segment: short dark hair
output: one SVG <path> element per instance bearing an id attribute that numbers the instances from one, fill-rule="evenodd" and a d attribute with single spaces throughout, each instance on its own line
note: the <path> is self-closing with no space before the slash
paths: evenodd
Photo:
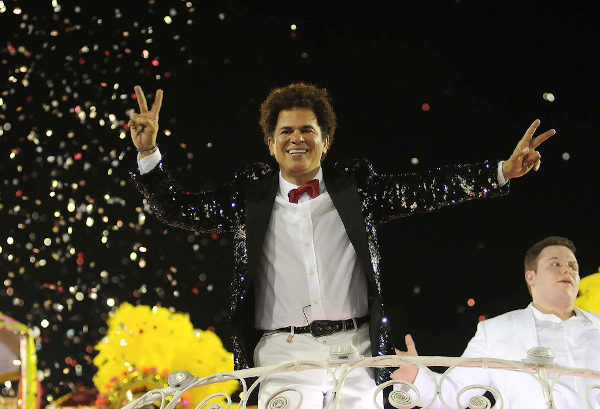
<path id="1" fill-rule="evenodd" d="M 576 250 L 575 246 L 572 241 L 566 238 L 557 236 L 550 236 L 536 243 L 530 248 L 527 250 L 524 263 L 525 271 L 536 271 L 537 268 L 538 258 L 543 249 L 550 246 L 563 246 L 571 250 L 575 254 Z"/>
<path id="2" fill-rule="evenodd" d="M 328 141 L 328 146 L 332 146 L 334 134 L 337 124 L 336 116 L 331 104 L 331 98 L 326 88 L 319 88 L 312 84 L 294 83 L 283 87 L 273 89 L 261 105 L 260 110 L 260 119 L 259 123 L 264 134 L 264 141 L 268 146 L 268 139 L 273 136 L 280 112 L 294 108 L 308 108 L 313 111 L 323 135 Z"/>

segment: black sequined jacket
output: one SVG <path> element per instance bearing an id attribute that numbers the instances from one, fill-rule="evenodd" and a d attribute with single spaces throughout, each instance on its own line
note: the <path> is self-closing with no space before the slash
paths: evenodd
<path id="1" fill-rule="evenodd" d="M 426 212 L 448 205 L 472 199 L 498 196 L 508 192 L 508 186 L 499 187 L 497 181 L 497 162 L 485 162 L 469 165 L 456 165 L 439 168 L 422 174 L 378 175 L 366 159 L 354 159 L 323 166 L 324 181 L 366 275 L 369 288 L 370 328 L 371 347 L 373 356 L 394 354 L 390 325 L 385 317 L 380 280 L 380 258 L 376 229 L 379 224 L 418 212 Z M 213 190 L 188 194 L 181 188 L 162 162 L 149 173 L 142 175 L 131 173 L 135 186 L 147 199 L 156 217 L 169 225 L 202 232 L 233 232 L 234 267 L 229 319 L 234 351 L 235 368 L 241 369 L 253 366 L 253 350 L 261 335 L 254 327 L 254 303 L 253 278 L 257 273 L 260 255 L 278 187 L 278 171 L 262 163 L 249 165 L 237 172 L 231 182 Z M 376 371 L 378 384 L 388 380 L 391 370 L 384 369 Z"/>

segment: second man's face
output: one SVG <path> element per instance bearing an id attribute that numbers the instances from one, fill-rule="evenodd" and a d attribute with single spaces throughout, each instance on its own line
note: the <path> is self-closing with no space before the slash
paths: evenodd
<path id="1" fill-rule="evenodd" d="M 322 135 L 314 112 L 308 108 L 295 108 L 288 110 L 282 110 L 279 115 L 274 134 L 268 141 L 269 149 L 279 165 L 284 179 L 299 186 L 314 178 L 320 167 L 322 156 L 327 152 L 328 144 L 326 136 Z"/>
<path id="2" fill-rule="evenodd" d="M 537 269 L 537 273 L 530 275 L 530 284 L 535 298 L 544 299 L 548 304 L 556 303 L 559 305 L 566 300 L 572 304 L 577 296 L 580 280 L 578 263 L 576 258 L 572 251 L 566 247 L 558 245 L 545 247 L 538 256 Z"/>

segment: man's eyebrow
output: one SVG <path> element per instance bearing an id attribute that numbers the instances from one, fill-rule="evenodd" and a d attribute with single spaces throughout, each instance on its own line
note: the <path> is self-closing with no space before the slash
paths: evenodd
<path id="1" fill-rule="evenodd" d="M 541 260 L 546 260 L 550 261 L 553 260 L 557 260 L 561 257 L 557 256 L 549 256 L 551 257 L 546 257 Z M 578 264 L 578 262 L 577 260 L 567 259 L 566 258 L 567 262 L 572 263 Z"/>
<path id="2" fill-rule="evenodd" d="M 305 125 L 300 126 L 301 129 L 316 129 L 315 127 L 309 124 Z M 294 127 L 285 125 L 286 126 L 281 126 L 277 129 L 294 129 L 292 128 Z"/>

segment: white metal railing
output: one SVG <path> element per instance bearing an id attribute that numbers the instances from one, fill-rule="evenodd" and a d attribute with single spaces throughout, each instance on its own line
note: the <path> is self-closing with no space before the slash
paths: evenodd
<path id="1" fill-rule="evenodd" d="M 266 377 L 277 373 L 294 372 L 312 369 L 325 369 L 335 381 L 335 394 L 323 409 L 342 409 L 340 398 L 346 376 L 355 369 L 361 367 L 397 367 L 409 365 L 417 365 L 429 374 L 436 386 L 437 394 L 427 402 L 419 402 L 420 396 L 418 388 L 412 383 L 396 380 L 392 380 L 380 385 L 373 394 L 374 408 L 382 409 L 376 401 L 376 397 L 384 388 L 394 385 L 400 385 L 389 394 L 389 403 L 396 408 L 414 408 L 418 404 L 424 409 L 430 407 L 437 397 L 445 408 L 450 408 L 444 400 L 441 393 L 441 386 L 449 372 L 457 367 L 465 367 L 506 370 L 529 374 L 536 380 L 543 392 L 548 409 L 558 409 L 553 402 L 553 392 L 558 380 L 565 376 L 574 376 L 599 380 L 597 384 L 590 386 L 584 394 L 588 409 L 600 408 L 600 394 L 596 397 L 595 402 L 590 402 L 589 397 L 591 391 L 596 389 L 600 392 L 600 371 L 581 368 L 562 367 L 554 364 L 554 354 L 550 349 L 538 347 L 529 350 L 525 359 L 521 361 L 512 361 L 489 358 L 466 358 L 426 356 L 405 357 L 393 355 L 365 358 L 358 355 L 354 347 L 350 345 L 342 345 L 330 350 L 330 358 L 327 362 L 295 361 L 278 365 L 254 368 L 216 374 L 201 378 L 196 377 L 186 371 L 177 371 L 170 374 L 168 380 L 169 387 L 149 391 L 139 398 L 125 405 L 122 409 L 131 409 L 140 408 L 156 401 L 161 401 L 160 409 L 174 409 L 184 393 L 190 389 L 216 383 L 234 380 L 240 381 L 242 389 L 240 402 L 233 402 L 230 395 L 223 393 L 212 394 L 195 407 L 202 408 L 211 400 L 217 397 L 224 397 L 227 402 L 225 408 L 219 404 L 210 404 L 204 409 L 245 409 L 250 395 Z M 493 395 L 496 401 L 494 408 L 502 409 L 504 405 L 501 392 L 487 385 L 471 385 L 464 388 L 458 393 L 457 402 L 462 394 L 471 389 L 485 389 Z M 491 402 L 484 395 L 470 396 L 468 409 L 491 409 Z M 271 396 L 268 409 L 294 409 L 286 399 L 278 396 L 284 389 Z M 438 381 L 428 366 L 448 368 Z M 249 387 L 246 382 L 246 378 L 258 378 Z M 556 378 L 551 384 L 548 379 L 548 374 L 555 374 Z M 337 378 L 333 371 L 334 368 L 339 368 Z M 172 400 L 167 403 L 166 398 L 171 396 Z M 410 390 L 416 397 L 412 396 Z"/>

